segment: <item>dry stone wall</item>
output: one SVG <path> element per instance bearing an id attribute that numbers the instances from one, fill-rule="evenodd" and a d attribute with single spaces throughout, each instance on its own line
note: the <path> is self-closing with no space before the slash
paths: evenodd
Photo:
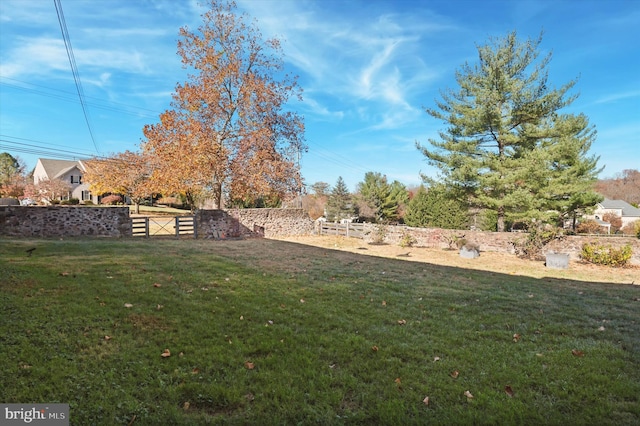
<path id="1" fill-rule="evenodd" d="M 196 218 L 199 237 L 219 239 L 232 238 L 249 238 L 262 237 L 271 238 L 280 236 L 303 235 L 313 234 L 314 223 L 309 217 L 307 213 L 301 209 L 245 209 L 223 210 L 203 210 L 197 211 Z"/>
<path id="2" fill-rule="evenodd" d="M 92 207 L 70 206 L 0 206 L 0 235 L 22 237 L 66 237 L 89 236 L 124 237 L 131 235 L 131 223 L 128 207 Z"/>
<path id="3" fill-rule="evenodd" d="M 527 233 L 505 232 L 491 232 L 464 230 L 450 230 L 435 228 L 416 228 L 401 226 L 386 226 L 380 233 L 380 226 L 372 224 L 364 224 L 365 242 L 374 242 L 379 235 L 384 235 L 383 243 L 398 245 L 408 235 L 414 238 L 414 246 L 445 249 L 450 247 L 449 243 L 454 242 L 456 238 L 464 238 L 470 243 L 478 245 L 481 251 L 506 253 L 515 254 L 514 243 L 527 238 Z M 578 260 L 584 243 L 595 243 L 616 248 L 631 245 L 633 253 L 630 263 L 636 265 L 640 265 L 640 239 L 633 237 L 581 236 L 567 236 L 546 245 L 545 252 L 568 253 L 572 260 Z"/>

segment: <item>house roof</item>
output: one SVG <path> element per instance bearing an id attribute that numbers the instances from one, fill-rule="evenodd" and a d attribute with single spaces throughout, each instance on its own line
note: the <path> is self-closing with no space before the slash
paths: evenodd
<path id="1" fill-rule="evenodd" d="M 40 158 L 39 161 L 42 165 L 47 175 L 51 179 L 58 178 L 74 168 L 78 167 L 79 171 L 84 169 L 80 161 L 61 160 L 49 159 Z"/>
<path id="2" fill-rule="evenodd" d="M 637 208 L 622 200 L 611 200 L 606 198 L 598 204 L 604 209 L 617 209 L 621 210 L 621 216 L 626 217 L 640 217 L 640 209 Z"/>

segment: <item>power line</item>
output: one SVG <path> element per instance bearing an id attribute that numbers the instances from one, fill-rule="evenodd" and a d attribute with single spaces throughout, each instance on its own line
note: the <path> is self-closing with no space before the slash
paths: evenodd
<path id="1" fill-rule="evenodd" d="M 94 157 L 97 158 L 107 158 L 105 157 L 100 157 L 87 151 L 73 151 L 68 147 L 60 145 L 56 145 L 40 141 L 0 134 L 0 148 L 22 153 L 27 154 L 39 155 L 43 156 L 77 160 L 77 159 Z M 39 144 L 46 144 L 44 145 L 37 145 Z M 58 148 L 51 148 L 53 147 L 60 147 Z"/>
<path id="2" fill-rule="evenodd" d="M 64 100 L 64 101 L 78 103 L 78 100 L 73 93 L 58 89 L 0 75 L 0 85 L 37 94 L 55 99 Z M 86 102 L 86 104 L 99 109 L 116 112 L 120 112 L 131 115 L 141 117 L 157 119 L 161 112 L 137 106 L 89 96 L 84 95 L 85 100 L 92 99 L 97 102 Z M 24 84 L 23 85 L 13 84 L 7 82 L 3 82 L 2 79 Z M 39 90 L 35 88 L 47 89 L 45 90 Z M 115 106 L 121 106 L 125 108 L 118 108 Z M 33 86 L 34 88 L 26 86 Z"/>
<path id="3" fill-rule="evenodd" d="M 90 135 L 91 139 L 96 150 L 96 152 L 100 152 L 94 137 L 89 118 L 88 113 L 84 100 L 84 93 L 72 48 L 61 4 L 61 0 L 54 0 L 54 3 L 61 29 L 62 35 L 65 45 L 77 91 L 80 101 L 85 119 Z"/>

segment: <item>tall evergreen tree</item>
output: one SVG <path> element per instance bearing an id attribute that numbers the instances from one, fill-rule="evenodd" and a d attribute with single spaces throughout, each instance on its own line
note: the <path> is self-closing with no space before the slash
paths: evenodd
<path id="1" fill-rule="evenodd" d="M 347 219 L 352 217 L 355 215 L 355 211 L 351 195 L 342 177 L 339 177 L 328 198 L 326 209 L 327 219 L 331 221 L 338 221 L 342 219 Z"/>
<path id="2" fill-rule="evenodd" d="M 408 201 L 408 193 L 405 186 L 396 180 L 389 184 L 386 177 L 380 173 L 376 172 L 367 172 L 364 177 L 364 181 L 358 184 L 358 191 L 363 200 L 372 210 L 374 215 L 373 219 L 377 222 L 385 222 L 394 221 L 399 219 L 399 207 Z"/>
<path id="3" fill-rule="evenodd" d="M 449 229 L 467 229 L 469 220 L 467 206 L 441 184 L 437 184 L 427 190 L 422 184 L 408 205 L 404 220 L 407 225 L 415 227 L 435 227 Z"/>
<path id="4" fill-rule="evenodd" d="M 461 192 L 473 206 L 495 211 L 498 218 L 498 231 L 504 231 L 506 217 L 515 220 L 540 219 L 549 220 L 552 212 L 556 219 L 571 214 L 576 194 L 589 194 L 598 172 L 597 165 L 598 158 L 586 155 L 596 136 L 595 130 L 583 114 L 560 114 L 560 110 L 573 102 L 577 96 L 567 94 L 576 84 L 575 79 L 558 88 L 550 88 L 547 67 L 551 59 L 551 53 L 541 58 L 538 49 L 543 36 L 521 42 L 514 31 L 503 38 L 491 40 L 489 44 L 478 47 L 479 62 L 473 66 L 466 63 L 455 73 L 459 90 L 442 92 L 442 101 L 436 101 L 437 108 L 426 109 L 428 114 L 447 123 L 447 130 L 439 133 L 439 140 L 430 139 L 431 148 L 416 144 L 430 163 L 439 169 L 441 181 L 448 187 Z"/>

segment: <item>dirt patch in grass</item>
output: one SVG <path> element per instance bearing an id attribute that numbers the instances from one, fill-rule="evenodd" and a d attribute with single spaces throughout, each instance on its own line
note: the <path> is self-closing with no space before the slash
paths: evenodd
<path id="1" fill-rule="evenodd" d="M 488 271 L 519 276 L 527 276 L 537 278 L 556 278 L 582 281 L 640 285 L 640 266 L 631 266 L 620 268 L 604 267 L 577 261 L 571 261 L 567 270 L 550 269 L 545 267 L 544 262 L 524 260 L 510 254 L 491 252 L 481 252 L 480 258 L 472 259 L 461 258 L 457 251 L 419 247 L 403 247 L 391 245 L 370 245 L 359 239 L 336 236 L 291 236 L 280 240 L 306 245 L 349 252 L 369 256 L 374 256 L 460 268 Z M 300 264 L 300 255 L 293 252 L 288 256 L 278 256 L 278 262 L 285 262 L 288 258 L 293 263 L 287 267 L 294 267 Z"/>

